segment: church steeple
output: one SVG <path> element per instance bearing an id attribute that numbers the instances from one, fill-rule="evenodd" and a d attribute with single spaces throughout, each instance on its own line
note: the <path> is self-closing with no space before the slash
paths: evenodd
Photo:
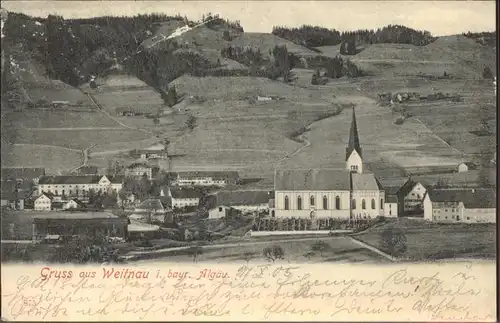
<path id="1" fill-rule="evenodd" d="M 356 119 L 354 106 L 353 108 L 352 117 L 352 121 L 350 130 L 349 139 L 348 145 L 346 149 L 346 160 L 348 159 L 353 151 L 354 149 L 362 158 L 362 153 L 360 145 L 358 132 Z"/>
<path id="2" fill-rule="evenodd" d="M 346 169 L 353 171 L 360 173 L 362 172 L 362 151 L 360 145 L 356 119 L 354 106 L 353 108 L 351 127 L 350 129 L 348 145 L 346 149 Z"/>

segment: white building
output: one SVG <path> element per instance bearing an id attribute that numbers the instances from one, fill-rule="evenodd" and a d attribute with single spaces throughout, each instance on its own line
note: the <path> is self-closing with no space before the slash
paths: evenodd
<path id="1" fill-rule="evenodd" d="M 128 166 L 125 171 L 125 176 L 128 177 L 132 177 L 139 178 L 145 175 L 146 175 L 150 181 L 153 177 L 153 167 L 149 165 L 146 163 L 135 163 Z"/>
<path id="2" fill-rule="evenodd" d="M 234 209 L 246 213 L 269 211 L 269 204 L 273 197 L 273 193 L 268 191 L 253 191 L 250 190 L 246 191 L 222 191 L 212 196 L 208 206 L 209 219 L 221 218 L 225 217 L 230 209 Z"/>
<path id="3" fill-rule="evenodd" d="M 386 200 L 384 206 L 384 216 L 387 217 L 398 217 L 398 200 L 396 195 L 386 195 Z"/>
<path id="4" fill-rule="evenodd" d="M 348 144 L 346 151 L 345 169 L 317 169 L 295 170 L 276 170 L 274 182 L 275 188 L 275 216 L 279 218 L 312 219 L 328 219 L 373 218 L 380 215 L 384 215 L 385 195 L 384 189 L 373 173 L 363 173 L 363 166 L 362 151 L 360 146 L 355 113 L 353 108 L 353 115 Z"/>
<path id="5" fill-rule="evenodd" d="M 50 211 L 52 208 L 53 195 L 49 193 L 42 193 L 34 202 L 34 210 L 39 211 Z"/>
<path id="6" fill-rule="evenodd" d="M 427 190 L 425 186 L 421 182 L 413 181 L 410 177 L 397 192 L 396 194 L 398 201 L 398 216 L 409 215 L 419 215 L 423 213 L 423 199 Z"/>
<path id="7" fill-rule="evenodd" d="M 467 172 L 467 171 L 476 169 L 476 165 L 474 163 L 470 162 L 463 162 L 459 164 L 458 167 L 457 171 L 460 172 Z"/>
<path id="8" fill-rule="evenodd" d="M 39 179 L 38 190 L 42 193 L 50 193 L 56 196 L 79 197 L 84 197 L 88 196 L 90 190 L 92 190 L 97 194 L 112 193 L 110 192 L 118 193 L 122 186 L 123 178 L 120 176 L 96 175 L 90 175 L 86 176 L 45 176 Z"/>
<path id="9" fill-rule="evenodd" d="M 86 207 L 84 203 L 81 201 L 75 198 L 73 199 L 72 199 L 67 202 L 63 203 L 62 208 L 63 210 L 76 209 L 81 209 Z"/>
<path id="10" fill-rule="evenodd" d="M 424 200 L 424 218 L 429 221 L 441 223 L 496 223 L 496 201 L 497 197 L 494 189 L 434 189 L 428 190 Z"/>
<path id="11" fill-rule="evenodd" d="M 172 173 L 173 180 L 172 184 L 178 186 L 214 186 L 223 187 L 231 184 L 235 184 L 238 180 L 239 176 L 237 172 L 225 171 L 200 171 L 196 172 L 182 172 Z"/>
<path id="12" fill-rule="evenodd" d="M 163 187 L 160 192 L 160 196 L 164 197 L 168 197 L 171 201 L 171 207 L 175 209 L 176 208 L 180 208 L 198 206 L 202 195 L 200 192 L 191 188 L 174 188 L 170 189 L 169 187 Z"/>

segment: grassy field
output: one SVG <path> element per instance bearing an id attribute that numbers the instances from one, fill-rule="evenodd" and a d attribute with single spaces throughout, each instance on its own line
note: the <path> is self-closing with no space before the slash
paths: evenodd
<path id="1" fill-rule="evenodd" d="M 257 241 L 253 243 L 242 243 L 237 246 L 232 245 L 203 249 L 202 254 L 197 257 L 197 262 L 220 263 L 244 263 L 248 260 L 250 263 L 255 262 L 259 263 L 268 261 L 263 255 L 263 249 L 267 247 L 278 245 L 282 247 L 284 252 L 284 259 L 275 262 L 305 263 L 346 262 L 353 263 L 380 263 L 389 261 L 366 249 L 361 247 L 345 237 L 329 237 L 323 239 L 321 238 L 304 241 L 295 241 L 291 240 L 283 243 L 272 241 Z M 168 261 L 185 262 L 192 262 L 193 258 L 192 253 L 188 250 L 171 251 L 168 256 Z M 317 241 L 323 241 L 325 245 L 323 253 L 317 252 L 307 255 L 312 250 L 312 246 Z M 160 257 L 153 260 L 143 260 L 140 262 L 157 261 L 162 261 Z"/>
<path id="2" fill-rule="evenodd" d="M 62 172 L 67 171 L 82 164 L 82 157 L 80 152 L 66 149 L 59 147 L 44 147 L 28 145 L 10 145 L 2 144 L 1 163 L 2 167 L 44 167 L 47 174 L 58 174 Z"/>
<path id="3" fill-rule="evenodd" d="M 84 149 L 89 147 L 94 144 L 100 145 L 101 149 L 107 145 L 112 145 L 118 142 L 129 143 L 135 141 L 139 141 L 150 137 L 150 136 L 141 131 L 122 128 L 122 129 L 119 128 L 115 130 L 48 130 L 38 131 L 34 129 L 25 129 L 18 134 L 16 142 L 26 144 L 41 144 L 57 146 L 75 149 Z"/>
<path id="4" fill-rule="evenodd" d="M 95 110 L 83 111 L 51 110 L 31 109 L 33 110 L 29 110 L 8 112 L 3 116 L 5 124 L 13 129 L 32 128 L 58 128 L 107 127 L 120 127 L 117 123 L 100 112 Z"/>
<path id="5" fill-rule="evenodd" d="M 495 246 L 496 244 L 496 224 L 440 224 L 426 223 L 421 221 L 408 219 L 398 219 L 394 222 L 380 227 L 376 227 L 368 230 L 362 234 L 355 236 L 360 240 L 383 250 L 380 244 L 380 238 L 383 230 L 390 226 L 404 230 L 407 240 L 407 250 L 404 256 L 411 261 L 416 261 L 453 258 L 483 258 L 494 259 L 496 254 Z"/>

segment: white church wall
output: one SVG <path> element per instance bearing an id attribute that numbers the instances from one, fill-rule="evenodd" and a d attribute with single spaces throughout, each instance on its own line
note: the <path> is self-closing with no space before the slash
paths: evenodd
<path id="1" fill-rule="evenodd" d="M 310 218 L 311 211 L 314 211 L 317 218 L 325 218 L 329 217 L 344 218 L 349 218 L 349 211 L 350 191 L 275 191 L 275 217 L 282 217 Z M 323 206 L 323 197 L 327 197 L 327 209 L 325 210 Z M 285 209 L 285 197 L 288 197 L 289 205 L 288 210 Z M 298 208 L 298 197 L 301 196 L 301 209 Z M 337 195 L 340 201 L 339 209 L 337 209 L 336 200 Z M 311 197 L 314 197 L 314 205 L 311 205 Z"/>
<path id="2" fill-rule="evenodd" d="M 355 205 L 356 207 L 352 209 L 352 214 L 355 216 L 369 216 L 373 218 L 383 214 L 382 210 L 384 202 L 381 198 L 383 199 L 383 195 L 378 191 L 371 191 L 357 190 L 353 191 L 351 201 L 355 199 Z M 375 207 L 372 209 L 372 200 L 374 200 Z M 365 208 L 363 208 L 363 199 L 365 202 Z M 382 202 L 382 209 L 381 207 L 381 201 Z"/>

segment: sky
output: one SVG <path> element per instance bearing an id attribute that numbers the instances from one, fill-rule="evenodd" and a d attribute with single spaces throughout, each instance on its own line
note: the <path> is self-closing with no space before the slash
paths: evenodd
<path id="1" fill-rule="evenodd" d="M 421 30 L 427 30 L 437 37 L 470 31 L 475 32 L 496 30 L 495 1 L 373 1 L 214 1 L 90 1 L 1 1 L 1 6 L 9 11 L 21 12 L 32 16 L 45 17 L 49 14 L 57 14 L 67 18 L 82 18 L 109 15 L 130 15 L 149 13 L 164 13 L 170 15 L 180 14 L 192 20 L 199 20 L 204 13 L 213 12 L 231 20 L 239 20 L 246 32 L 271 32 L 273 25 L 293 27 L 305 24 L 337 29 L 341 31 L 361 29 L 374 29 L 391 24 L 398 24 Z"/>

